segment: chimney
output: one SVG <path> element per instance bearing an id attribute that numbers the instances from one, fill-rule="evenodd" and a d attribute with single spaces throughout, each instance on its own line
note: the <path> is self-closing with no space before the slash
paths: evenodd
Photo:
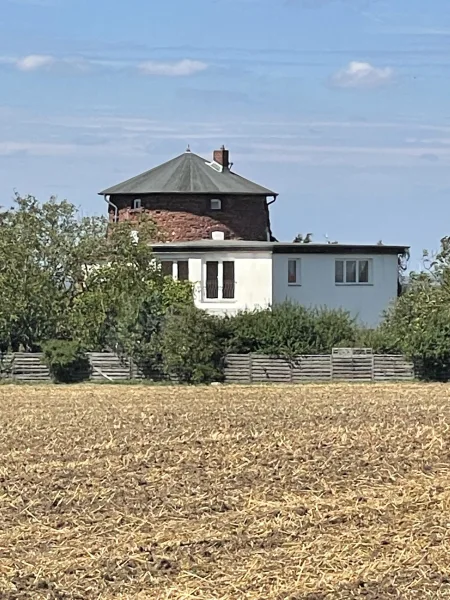
<path id="1" fill-rule="evenodd" d="M 215 150 L 213 154 L 213 160 L 217 163 L 221 165 L 225 168 L 228 169 L 230 165 L 229 160 L 229 151 L 224 148 L 226 147 L 222 145 L 222 146 L 219 150 Z"/>

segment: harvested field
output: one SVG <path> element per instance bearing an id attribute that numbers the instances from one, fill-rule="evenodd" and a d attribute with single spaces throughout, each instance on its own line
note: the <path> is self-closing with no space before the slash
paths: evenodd
<path id="1" fill-rule="evenodd" d="M 442 385 L 332 385 L 188 388 L 120 386 L 0 386 L 0 599 L 86 599 L 317 600 L 349 598 L 450 598 L 450 387 Z"/>

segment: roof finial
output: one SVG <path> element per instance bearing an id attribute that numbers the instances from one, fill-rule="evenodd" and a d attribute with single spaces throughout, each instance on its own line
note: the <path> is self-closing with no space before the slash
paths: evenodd
<path id="1" fill-rule="evenodd" d="M 186 151 L 187 152 L 189 152 L 187 153 L 191 152 L 190 145 L 188 144 Z"/>

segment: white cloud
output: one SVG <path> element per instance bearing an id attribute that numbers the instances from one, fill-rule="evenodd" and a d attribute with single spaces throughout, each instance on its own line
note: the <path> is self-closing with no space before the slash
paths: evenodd
<path id="1" fill-rule="evenodd" d="M 332 86 L 343 88 L 374 88 L 383 86 L 391 82 L 394 75 L 393 69 L 389 67 L 385 67 L 381 68 L 372 66 L 370 63 L 365 62 L 351 61 L 348 66 L 334 74 L 331 80 Z"/>
<path id="2" fill-rule="evenodd" d="M 56 60 L 55 57 L 48 55 L 42 55 L 34 54 L 20 58 L 15 61 L 15 64 L 18 69 L 22 71 L 31 71 L 38 70 L 44 68 L 50 67 L 55 64 Z"/>
<path id="3" fill-rule="evenodd" d="M 203 62 L 189 59 L 184 59 L 174 62 L 152 61 L 148 61 L 137 64 L 132 62 L 120 61 L 109 61 L 92 59 L 88 59 L 80 57 L 56 57 L 51 55 L 37 54 L 31 54 L 23 57 L 11 56 L 0 56 L 0 64 L 10 65 L 23 72 L 29 72 L 64 67 L 81 71 L 87 71 L 93 68 L 116 69 L 137 69 L 144 75 L 158 76 L 179 77 L 188 76 L 203 71 L 208 68 L 207 64 Z"/>
<path id="4" fill-rule="evenodd" d="M 187 59 L 184 59 L 177 62 L 170 62 L 148 61 L 141 63 L 139 66 L 140 71 L 145 75 L 174 77 L 187 76 L 206 70 L 209 66 L 204 62 Z"/>

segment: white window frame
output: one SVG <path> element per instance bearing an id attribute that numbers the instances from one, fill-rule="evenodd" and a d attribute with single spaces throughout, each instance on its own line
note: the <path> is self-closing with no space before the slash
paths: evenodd
<path id="1" fill-rule="evenodd" d="M 301 286 L 301 259 L 299 258 L 288 258 L 287 265 L 287 269 L 286 273 L 287 281 L 289 287 L 296 286 Z M 295 262 L 296 268 L 296 281 L 294 282 L 289 282 L 289 265 L 290 261 Z"/>
<path id="2" fill-rule="evenodd" d="M 373 259 L 365 257 L 347 257 L 345 258 L 336 258 L 334 262 L 334 278 L 336 286 L 368 286 L 373 285 Z M 356 278 L 359 279 L 359 262 L 368 262 L 368 282 L 346 282 L 346 272 L 347 274 L 346 263 L 349 262 L 356 262 Z M 336 282 L 336 263 L 343 262 L 343 274 L 344 282 Z"/>
<path id="3" fill-rule="evenodd" d="M 133 210 L 137 210 L 142 208 L 142 202 L 141 198 L 137 198 L 133 200 Z"/>
<path id="4" fill-rule="evenodd" d="M 202 283 L 201 287 L 202 293 L 202 303 L 237 303 L 236 291 L 237 287 L 236 274 L 236 266 L 237 262 L 235 258 L 224 258 L 216 256 L 209 256 L 202 260 Z M 234 298 L 223 298 L 223 262 L 234 262 L 234 273 L 235 277 L 234 286 Z M 208 298 L 206 289 L 207 281 L 207 262 L 218 262 L 218 298 Z"/>
<path id="5" fill-rule="evenodd" d="M 210 209 L 215 211 L 219 211 L 222 210 L 222 202 L 220 199 L 216 198 L 212 198 L 211 200 L 210 198 Z"/>

